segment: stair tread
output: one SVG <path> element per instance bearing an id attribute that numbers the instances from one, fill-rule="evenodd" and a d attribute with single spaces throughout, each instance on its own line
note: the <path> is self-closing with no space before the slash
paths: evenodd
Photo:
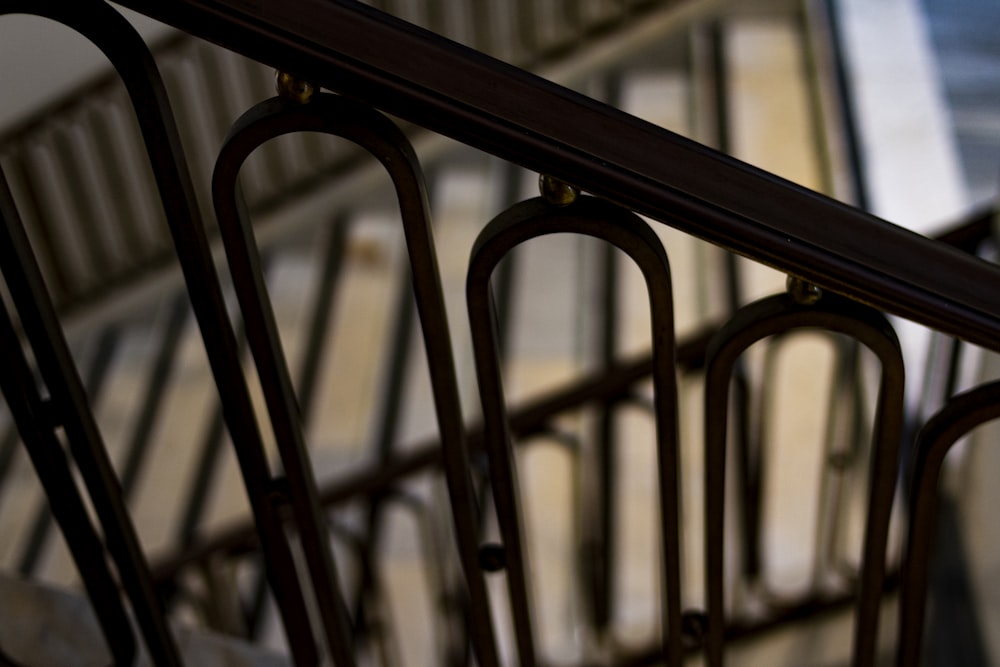
<path id="1" fill-rule="evenodd" d="M 0 648 L 19 665 L 107 665 L 110 658 L 88 600 L 77 592 L 20 580 L 0 572 Z M 175 637 L 183 659 L 189 664 L 228 667 L 279 667 L 291 664 L 288 658 L 233 638 L 175 625 Z M 137 665 L 150 665 L 149 656 L 142 652 Z"/>

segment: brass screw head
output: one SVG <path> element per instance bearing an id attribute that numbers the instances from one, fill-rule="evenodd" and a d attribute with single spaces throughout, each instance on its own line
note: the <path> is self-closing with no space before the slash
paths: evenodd
<path id="1" fill-rule="evenodd" d="M 802 305 L 812 305 L 818 302 L 822 296 L 822 291 L 819 287 L 800 278 L 789 275 L 786 282 L 786 288 L 788 292 L 796 302 Z"/>
<path id="2" fill-rule="evenodd" d="M 313 83 L 300 79 L 289 73 L 278 71 L 276 74 L 276 91 L 278 95 L 285 99 L 291 100 L 300 104 L 305 104 L 309 102 L 318 88 Z"/>
<path id="3" fill-rule="evenodd" d="M 542 196 L 548 203 L 557 206 L 566 206 L 573 203 L 578 197 L 580 190 L 574 186 L 568 184 L 551 176 L 543 174 L 539 178 L 539 189 Z"/>

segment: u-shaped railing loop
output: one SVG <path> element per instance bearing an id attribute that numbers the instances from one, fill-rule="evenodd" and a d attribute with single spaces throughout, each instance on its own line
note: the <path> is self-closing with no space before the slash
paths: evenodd
<path id="1" fill-rule="evenodd" d="M 461 562 L 469 588 L 473 618 L 473 641 L 480 664 L 487 667 L 498 663 L 485 586 L 477 571 L 474 493 L 470 477 L 456 376 L 431 230 L 426 191 L 416 154 L 400 130 L 380 113 L 338 96 L 315 94 L 306 104 L 278 97 L 258 104 L 237 120 L 219 155 L 213 180 L 213 197 L 230 267 L 271 418 L 290 485 L 292 508 L 301 531 L 311 572 L 324 604 L 331 644 L 347 643 L 335 649 L 346 663 L 354 659 L 348 654 L 350 627 L 337 585 L 334 567 L 326 541 L 316 487 L 302 435 L 295 399 L 263 278 L 259 268 L 252 228 L 237 193 L 236 178 L 240 165 L 255 148 L 277 136 L 297 132 L 317 132 L 343 137 L 366 149 L 383 164 L 396 190 L 413 279 L 413 288 L 425 343 Z"/>
<path id="2" fill-rule="evenodd" d="M 872 667 L 875 659 L 879 605 L 885 578 L 885 555 L 895 484 L 903 415 L 904 368 L 898 340 L 886 318 L 876 310 L 828 293 L 818 302 L 803 294 L 784 294 L 763 299 L 741 309 L 715 336 L 707 354 L 705 395 L 706 481 L 706 585 L 708 610 L 707 658 L 709 666 L 718 667 L 723 664 L 725 628 L 723 567 L 726 445 L 730 382 L 737 359 L 753 344 L 770 336 L 796 329 L 811 328 L 844 333 L 868 347 L 879 358 L 882 367 L 873 443 L 870 493 L 866 523 L 855 625 L 854 667 Z"/>
<path id="3" fill-rule="evenodd" d="M 495 505 L 504 545 L 507 576 L 521 665 L 535 665 L 535 657 L 517 485 L 514 467 L 510 426 L 503 392 L 490 279 L 494 269 L 507 253 L 520 244 L 539 236 L 561 233 L 589 235 L 615 245 L 633 259 L 643 273 L 649 293 L 652 322 L 653 355 L 652 372 L 655 392 L 659 462 L 660 504 L 664 565 L 663 624 L 664 651 L 671 665 L 681 665 L 683 654 L 681 631 L 679 491 L 677 437 L 677 399 L 673 313 L 669 265 L 662 243 L 652 230 L 636 215 L 607 201 L 586 197 L 564 206 L 552 206 L 553 192 L 548 193 L 547 199 L 533 199 L 517 204 L 495 218 L 479 235 L 472 252 L 467 282 L 467 299 L 484 420 L 485 446 L 489 459 Z"/>
<path id="4" fill-rule="evenodd" d="M 348 221 L 343 213 L 339 213 L 333 219 L 322 253 L 322 272 L 310 311 L 312 315 L 307 326 L 308 335 L 299 360 L 297 396 L 303 422 L 307 425 L 314 405 L 321 356 L 327 340 L 325 334 L 334 304 L 343 256 Z M 197 450 L 199 455 L 195 478 L 185 502 L 177 537 L 177 543 L 188 546 L 194 543 L 212 482 L 218 468 L 224 435 L 221 409 L 218 405 L 213 412 Z M 244 612 L 247 638 L 253 639 L 258 635 L 267 600 L 268 576 L 265 568 L 260 568 L 251 587 L 250 601 Z M 238 355 L 242 357 L 246 350 L 246 334 L 242 321 L 235 321 Z M 266 272 L 269 256 L 265 256 L 261 258 Z"/>
<path id="5" fill-rule="evenodd" d="M 180 658 L 152 584 L 150 573 L 126 508 L 116 478 L 47 291 L 4 178 L 3 205 L 7 241 L 3 244 L 13 254 L 2 261 L 13 300 L 33 346 L 43 379 L 52 396 L 52 401 L 102 526 L 107 546 L 116 564 L 150 654 L 156 664 L 179 664 Z M 193 194 L 166 96 L 149 50 L 129 23 L 104 2 L 65 3 L 52 0 L 13 0 L 0 7 L 0 14 L 22 13 L 46 18 L 67 26 L 91 41 L 110 60 L 127 88 L 140 123 L 169 218 L 187 226 L 198 217 L 192 214 Z M 117 639 L 108 638 L 114 652 L 125 654 Z M 95 609 L 107 608 L 105 603 L 91 595 Z M 211 265 L 206 243 L 204 247 L 204 261 Z M 40 423 L 24 428 L 39 428 Z"/>
<path id="6" fill-rule="evenodd" d="M 126 20 L 104 2 L 14 1 L 4 4 L 3 12 L 39 15 L 63 23 L 96 44 L 118 72 L 134 108 L 193 307 L 222 402 L 224 414 L 233 439 L 261 540 L 269 573 L 295 661 L 300 664 L 314 664 L 318 658 L 290 549 L 277 510 L 269 500 L 269 473 L 235 341 L 176 126 L 161 77 L 146 45 Z M 152 655 L 161 664 L 179 661 L 150 582 L 148 570 L 121 499 L 106 493 L 107 499 L 97 493 L 95 505 L 105 525 L 109 547 L 118 565 Z M 89 472 L 87 460 L 77 461 L 89 486 L 100 483 L 104 468 L 97 457 L 97 472 Z M 97 443 L 92 417 L 79 422 L 81 439 Z M 72 369 L 65 364 L 52 372 L 57 376 L 70 377 Z M 71 442 L 77 439 L 67 424 Z M 101 506 L 107 502 L 111 506 L 102 513 Z M 82 398 L 74 404 L 82 408 Z"/>
<path id="7" fill-rule="evenodd" d="M 954 444 L 978 426 L 1000 417 L 1000 382 L 993 382 L 954 397 L 924 425 L 917 438 L 911 469 L 909 530 L 903 564 L 899 619 L 897 664 L 901 667 L 914 667 L 918 665 L 921 653 L 931 548 L 935 534 L 939 476 L 946 455 Z"/>

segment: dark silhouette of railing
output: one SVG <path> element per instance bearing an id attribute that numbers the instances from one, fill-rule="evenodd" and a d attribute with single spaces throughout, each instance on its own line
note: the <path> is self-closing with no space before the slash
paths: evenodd
<path id="1" fill-rule="evenodd" d="M 3 394 L 75 560 L 115 662 L 132 663 L 138 651 L 127 608 L 156 664 L 180 663 L 165 607 L 182 586 L 178 574 L 222 554 L 238 558 L 258 548 L 295 663 L 355 665 L 366 641 L 387 642 L 373 599 L 381 586 L 374 561 L 381 511 L 396 502 L 422 517 L 427 510 L 401 492 L 399 483 L 418 472 L 440 468 L 447 483 L 458 571 L 440 577 L 437 604 L 449 664 L 500 665 L 499 641 L 485 575 L 494 569 L 506 571 L 519 665 L 538 664 L 513 450 L 531 435 L 557 431 L 556 416 L 593 407 L 603 414 L 604 465 L 597 464 L 593 491 L 607 525 L 614 491 L 607 455 L 619 446 L 606 425 L 619 411 L 643 401 L 638 385 L 652 377 L 655 392 L 645 406 L 657 428 L 663 626 L 660 641 L 644 651 L 615 654 L 616 664 L 680 663 L 687 652 L 704 651 L 711 665 L 722 664 L 726 642 L 788 620 L 841 606 L 856 608 L 853 665 L 874 665 L 883 591 L 902 583 L 900 664 L 915 664 L 922 613 L 937 467 L 955 438 L 1000 413 L 992 384 L 953 399 L 954 385 L 943 391 L 944 408 L 928 421 L 915 446 L 908 550 L 899 574 L 886 571 L 886 547 L 901 446 L 908 449 L 902 361 L 894 332 L 882 310 L 987 349 L 1000 350 L 1000 270 L 970 253 L 985 231 L 979 220 L 936 241 L 922 237 L 361 4 L 317 0 L 122 2 L 129 7 L 280 70 L 278 97 L 255 104 L 236 121 L 214 163 L 211 224 L 204 221 L 164 85 L 149 50 L 117 12 L 103 2 L 7 1 L 0 11 L 42 15 L 65 24 L 94 42 L 114 65 L 130 98 L 222 405 L 201 447 L 206 470 L 220 448 L 224 420 L 237 455 L 254 522 L 200 539 L 194 527 L 210 478 L 194 483 L 177 554 L 150 568 L 125 505 L 187 311 L 182 300 L 176 303 L 147 392 L 147 415 L 136 428 L 133 460 L 118 476 L 111 465 L 88 400 L 103 385 L 100 353 L 82 380 L 58 318 L 61 300 L 98 298 L 60 273 L 61 258 L 50 256 L 45 277 L 13 193 L 0 172 L 0 261 L 8 294 L 0 324 Z M 304 434 L 314 391 L 308 372 L 294 387 L 262 272 L 268 256 L 260 251 L 237 175 L 250 152 L 277 136 L 305 132 L 342 136 L 361 148 L 348 162 L 373 156 L 389 175 L 400 211 L 410 270 L 403 283 L 388 407 L 398 403 L 403 345 L 418 322 L 429 370 L 438 436 L 404 453 L 393 452 L 395 408 L 389 407 L 376 463 L 328 486 L 317 480 Z M 881 368 L 877 403 L 855 417 L 872 459 L 863 557 L 849 589 L 830 596 L 817 584 L 796 604 L 748 625 L 728 618 L 723 583 L 726 446 L 733 443 L 745 499 L 742 577 L 759 581 L 759 468 L 766 428 L 748 424 L 753 387 L 739 368 L 741 352 L 759 340 L 786 337 L 802 327 L 833 333 L 844 372 L 837 389 L 857 398 L 859 343 L 875 352 Z M 623 361 L 610 345 L 598 369 L 542 399 L 511 407 L 502 390 L 507 291 L 502 277 L 514 246 L 554 232 L 594 236 L 622 249 L 641 267 L 649 292 L 653 347 L 649 357 Z M 466 290 L 484 423 L 470 426 L 463 417 L 422 168 L 406 134 L 383 112 L 543 174 L 543 197 L 513 205 L 483 228 L 471 257 Z M 727 320 L 676 342 L 668 256 L 650 224 L 667 224 L 789 274 L 789 293 L 746 305 L 735 302 Z M 705 375 L 707 608 L 684 610 L 680 563 L 677 378 L 695 373 Z M 356 591 L 344 590 L 331 540 L 329 508 L 349 500 L 365 502 L 369 518 L 356 548 L 364 572 Z M 589 550 L 595 557 L 588 598 L 590 631 L 604 641 L 609 621 L 612 529 L 603 524 Z M 239 324 L 233 324 L 208 237 L 217 224 L 239 307 Z M 300 364 L 314 368 L 332 292 L 317 295 L 312 338 Z M 346 220 L 336 219 L 329 237 L 327 287 L 335 284 Z M 249 350 L 264 394 L 266 420 L 251 401 L 244 351 Z M 491 511 L 498 519 L 500 543 L 483 543 Z M 97 523 L 87 513 L 72 470 L 80 472 Z M 267 439 L 276 442 L 280 464 L 268 459 Z M 605 321 L 614 321 L 615 303 L 604 303 Z M 4 453 L 17 444 L 13 434 L 2 443 Z"/>

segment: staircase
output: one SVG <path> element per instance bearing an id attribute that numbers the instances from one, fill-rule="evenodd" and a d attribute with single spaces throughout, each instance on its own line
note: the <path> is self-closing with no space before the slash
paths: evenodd
<path id="1" fill-rule="evenodd" d="M 273 141 L 250 157 L 241 180 L 322 506 L 358 664 L 438 665 L 470 662 L 469 605 L 453 531 L 454 503 L 440 469 L 439 428 L 395 196 L 380 166 L 345 141 L 301 132 Z M 94 81 L 0 137 L 0 162 L 34 249 L 159 595 L 174 623 L 236 635 L 308 663 L 282 629 L 281 612 L 266 586 L 251 505 L 168 230 L 124 91 L 111 76 Z M 841 2 L 832 27 L 826 4 L 783 1 L 647 3 L 551 2 L 461 6 L 398 2 L 378 7 L 803 186 L 929 231 L 961 209 L 961 185 L 939 124 L 921 128 L 918 149 L 910 139 L 879 143 L 892 119 L 876 118 L 879 67 L 862 2 Z M 534 639 L 540 664 L 660 664 L 663 637 L 655 398 L 647 371 L 610 390 L 618 368 L 643 363 L 650 347 L 651 315 L 642 274 L 606 244 L 575 234 L 534 239 L 506 257 L 493 281 L 508 416 L 515 435 Z M 729 664 L 839 664 L 851 661 L 855 584 L 860 572 L 878 364 L 837 334 L 789 332 L 751 350 L 734 377 L 747 394 L 731 408 L 730 422 L 743 420 L 752 443 L 726 501 L 728 543 L 725 569 Z M 785 291 L 786 274 L 669 227 L 653 226 L 670 258 L 679 385 L 683 619 L 686 651 L 694 655 L 706 646 L 705 437 L 706 348 L 710 334 L 746 304 Z M 482 568 L 504 541 L 483 443 L 481 393 L 465 295 L 469 256 L 486 222 L 517 201 L 536 195 L 538 174 L 404 122 L 425 173 L 462 413 L 478 448 L 471 457 Z M 226 132 L 242 112 L 273 94 L 274 70 L 182 33 L 158 29 L 153 47 L 178 124 L 216 260 L 225 266 L 209 185 Z M 8 572 L 60 586 L 78 586 L 79 576 L 9 415 L 5 410 L 0 455 L 0 564 Z M 224 290 L 270 472 L 281 482 L 283 444 L 268 426 L 268 385 L 250 359 L 231 277 L 222 269 Z M 506 576 L 497 572 L 484 577 L 502 664 L 527 664 Z M 933 156 L 935 196 L 893 182 L 900 144 Z M 922 54 L 906 2 L 899 2 L 878 38 Z M 937 124 L 941 109 L 918 80 L 894 88 Z M 928 336 L 899 326 L 908 361 L 921 372 Z M 887 598 L 877 653 L 883 661 L 894 656 L 893 595 Z M 309 545 L 296 515 L 290 552 L 305 588 Z M 896 502 L 887 561 L 898 572 L 906 514 Z M 308 609 L 314 629 L 328 610 Z M 870 113 L 842 114 L 852 104 Z"/>

